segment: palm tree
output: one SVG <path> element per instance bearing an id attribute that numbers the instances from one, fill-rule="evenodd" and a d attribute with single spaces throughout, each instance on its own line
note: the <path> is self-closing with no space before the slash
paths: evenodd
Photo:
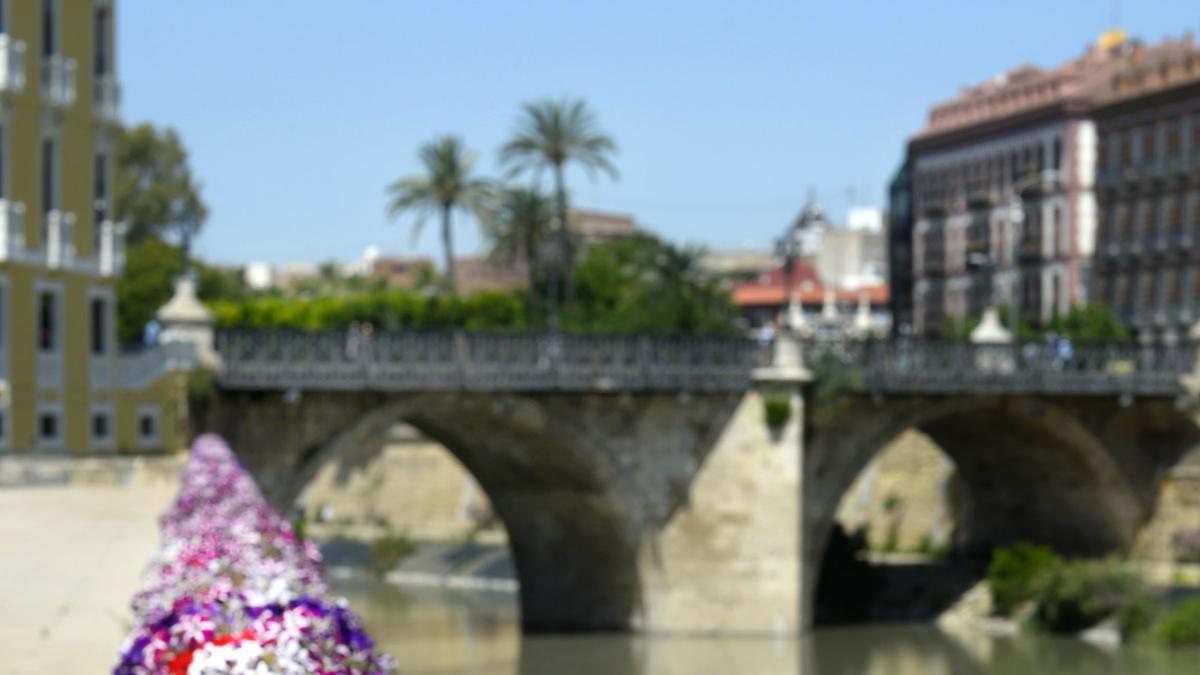
<path id="1" fill-rule="evenodd" d="M 485 234 L 489 241 L 492 255 L 507 261 L 523 260 L 527 265 L 531 316 L 540 317 L 539 286 L 542 245 L 551 235 L 555 214 L 551 200 L 535 188 L 509 188 L 501 194 L 494 209 L 485 222 Z"/>
<path id="2" fill-rule="evenodd" d="M 616 180 L 618 173 L 610 158 L 616 151 L 616 143 L 599 128 L 596 117 L 583 100 L 558 100 L 545 99 L 524 104 L 512 137 L 500 150 L 500 162 L 509 168 L 510 177 L 528 171 L 537 172 L 545 168 L 553 169 L 558 226 L 559 265 L 562 269 L 566 290 L 566 306 L 573 302 L 572 259 L 567 220 L 568 207 L 564 175 L 566 165 L 573 162 L 579 164 L 592 176 L 599 170 Z M 552 279 L 550 291 L 552 326 L 558 321 L 554 311 L 555 285 Z"/>
<path id="3" fill-rule="evenodd" d="M 481 222 L 486 215 L 493 190 L 489 181 L 471 176 L 475 155 L 467 150 L 456 135 L 442 135 L 421 146 L 418 153 L 424 172 L 395 181 L 387 187 L 387 193 L 392 197 L 387 209 L 390 217 L 397 218 L 410 211 L 415 213 L 413 236 L 417 236 L 430 214 L 440 214 L 443 250 L 445 261 L 447 290 L 453 295 L 456 291 L 456 282 L 453 253 L 452 214 L 457 209 L 465 210 Z"/>

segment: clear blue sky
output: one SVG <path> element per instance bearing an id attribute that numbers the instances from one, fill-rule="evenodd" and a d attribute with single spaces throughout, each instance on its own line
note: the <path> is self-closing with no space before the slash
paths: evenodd
<path id="1" fill-rule="evenodd" d="M 921 124 L 929 104 L 1021 62 L 1051 65 L 1076 55 L 1111 23 L 1112 7 L 1107 0 L 976 2 L 630 2 L 619 0 L 588 2 L 404 2 L 400 0 L 125 0 L 119 7 L 119 65 L 125 87 L 125 120 L 175 126 L 189 147 L 212 214 L 198 246 L 200 255 L 222 262 L 351 259 L 372 243 L 393 254 L 437 253 L 437 241 L 432 226 L 414 245 L 406 222 L 388 224 L 383 186 L 416 170 L 415 149 L 437 133 L 455 132 L 480 153 L 479 169 L 495 174 L 495 151 L 513 124 L 519 103 L 539 97 L 584 96 L 619 145 L 620 180 L 591 182 L 581 173 L 568 176 L 579 205 L 633 213 L 641 223 L 674 240 L 724 247 L 765 247 L 802 206 L 809 185 L 840 221 L 852 187 L 861 203 L 883 206 L 886 182 L 900 160 L 904 141 Z M 1133 34 L 1153 41 L 1200 28 L 1200 7 L 1194 0 L 1125 2 L 1120 21 Z M 480 244 L 475 225 L 464 222 L 457 230 L 459 252 L 473 252 Z"/>

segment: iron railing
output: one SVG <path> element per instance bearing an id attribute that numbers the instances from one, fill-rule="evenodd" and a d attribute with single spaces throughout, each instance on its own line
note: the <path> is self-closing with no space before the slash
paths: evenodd
<path id="1" fill-rule="evenodd" d="M 446 390 L 515 391 L 613 391 L 636 390 L 702 391 L 739 391 L 750 387 L 753 369 L 760 364 L 762 347 L 754 341 L 735 338 L 701 337 L 597 336 L 554 334 L 437 333 L 292 332 L 223 330 L 215 335 L 215 346 L 223 361 L 217 381 L 228 388 L 367 389 L 398 391 Z"/>
<path id="2" fill-rule="evenodd" d="M 770 364 L 771 346 L 741 338 L 621 336 L 534 334 L 325 331 L 220 330 L 214 339 L 222 364 L 216 378 L 222 386 L 235 389 L 280 389 L 426 391 L 459 390 L 496 391 L 739 391 L 752 387 L 754 370 Z M 1068 349 L 1035 344 L 1020 347 L 917 340 L 874 341 L 824 340 L 807 342 L 803 348 L 805 363 L 819 378 L 832 366 L 850 377 L 843 380 L 868 393 L 949 394 L 961 393 L 1008 394 L 1172 396 L 1182 393 L 1180 378 L 1194 370 L 1196 350 L 1189 346 L 1078 345 Z"/>
<path id="3" fill-rule="evenodd" d="M 864 390 L 881 393 L 1013 393 L 1067 395 L 1173 396 L 1182 392 L 1180 378 L 1191 372 L 1195 364 L 1195 349 L 1182 346 L 1077 345 L 1066 350 L 1033 342 L 1016 349 L 1010 345 L 981 345 L 959 342 L 907 341 L 866 342 L 853 366 L 859 371 L 859 380 Z"/>

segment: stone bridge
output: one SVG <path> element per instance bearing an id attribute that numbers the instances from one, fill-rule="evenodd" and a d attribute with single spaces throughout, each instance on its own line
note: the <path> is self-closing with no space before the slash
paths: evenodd
<path id="1" fill-rule="evenodd" d="M 797 343 L 781 341 L 772 352 L 743 339 L 437 334 L 373 335 L 224 332 L 216 335 L 217 393 L 199 405 L 199 425 L 223 433 L 277 505 L 288 506 L 325 462 L 360 465 L 380 449 L 383 430 L 404 420 L 447 447 L 478 480 L 507 528 L 519 578 L 523 626 L 532 631 L 611 630 L 771 633 L 803 631 L 812 619 L 819 572 L 839 501 L 855 477 L 881 448 L 906 429 L 924 430 L 953 460 L 961 478 L 955 547 L 969 556 L 1015 540 L 1045 542 L 1072 553 L 1123 551 L 1155 508 L 1160 477 L 1200 439 L 1183 382 L 1193 367 L 1190 349 L 1079 348 L 1066 358 L 1004 347 L 889 342 L 806 345 L 803 370 Z M 793 413 L 781 428 L 767 428 L 764 397 L 786 397 Z"/>

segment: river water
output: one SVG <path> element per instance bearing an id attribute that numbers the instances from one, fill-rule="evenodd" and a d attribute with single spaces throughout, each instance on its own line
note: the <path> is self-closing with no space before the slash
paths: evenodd
<path id="1" fill-rule="evenodd" d="M 956 636 L 922 624 L 868 625 L 819 629 L 805 639 L 613 636 L 521 637 L 515 596 L 503 593 L 402 588 L 363 577 L 335 579 L 334 590 L 347 597 L 383 650 L 395 656 L 404 675 L 809 675 L 1019 675 L 1064 674 L 1197 675 L 1200 671 L 1200 650 L 1167 650 L 1144 646 L 1103 649 L 1077 640 L 1027 636 L 995 639 L 980 635 Z"/>

